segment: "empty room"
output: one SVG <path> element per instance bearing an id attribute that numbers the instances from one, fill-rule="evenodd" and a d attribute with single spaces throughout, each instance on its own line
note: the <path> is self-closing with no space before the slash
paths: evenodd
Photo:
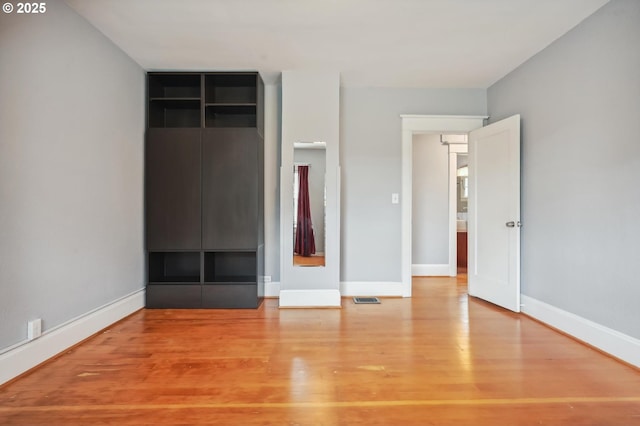
<path id="1" fill-rule="evenodd" d="M 636 0 L 307 0 L 53 0 L 26 3 L 8 0 L 0 18 L 0 425 L 282 425 L 640 425 L 640 283 L 636 268 L 640 263 L 640 143 L 640 3 Z"/>

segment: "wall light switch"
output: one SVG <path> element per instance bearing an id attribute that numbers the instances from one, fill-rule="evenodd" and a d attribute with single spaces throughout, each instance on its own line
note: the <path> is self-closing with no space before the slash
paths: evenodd
<path id="1" fill-rule="evenodd" d="M 391 200 L 392 204 L 398 204 L 399 202 L 399 194 L 397 193 L 392 193 L 392 195 Z"/>

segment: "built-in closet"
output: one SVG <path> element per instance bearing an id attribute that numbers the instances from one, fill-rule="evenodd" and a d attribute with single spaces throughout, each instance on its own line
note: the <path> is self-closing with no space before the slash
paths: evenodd
<path id="1" fill-rule="evenodd" d="M 151 308 L 255 308 L 261 303 L 264 292 L 264 193 L 263 176 L 264 172 L 263 113 L 264 85 L 258 72 L 196 72 L 174 73 L 154 72 L 148 74 L 148 120 L 145 151 L 145 201 L 147 272 L 146 307 Z"/>

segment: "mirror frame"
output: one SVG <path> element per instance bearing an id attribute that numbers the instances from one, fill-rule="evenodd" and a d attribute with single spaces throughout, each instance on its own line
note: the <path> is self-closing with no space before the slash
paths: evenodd
<path id="1" fill-rule="evenodd" d="M 331 71 L 292 70 L 282 72 L 282 107 L 280 190 L 280 283 L 279 304 L 280 308 L 293 307 L 341 307 L 340 274 L 340 186 L 339 137 L 340 73 Z M 293 266 L 293 239 L 290 234 L 293 221 L 293 185 L 294 145 L 295 141 L 326 141 L 326 168 L 325 181 L 326 195 L 325 226 L 325 268 L 302 268 Z"/>

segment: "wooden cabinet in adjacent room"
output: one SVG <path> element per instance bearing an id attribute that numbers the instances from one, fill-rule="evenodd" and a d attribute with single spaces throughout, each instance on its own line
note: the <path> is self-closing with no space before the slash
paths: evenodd
<path id="1" fill-rule="evenodd" d="M 148 73 L 148 122 L 145 159 L 145 206 L 148 285 L 146 306 L 152 308 L 250 308 L 259 306 L 264 293 L 264 217 L 263 83 L 258 73 Z"/>
<path id="2" fill-rule="evenodd" d="M 468 233 L 465 231 L 457 231 L 457 268 L 467 268 L 468 256 Z"/>

